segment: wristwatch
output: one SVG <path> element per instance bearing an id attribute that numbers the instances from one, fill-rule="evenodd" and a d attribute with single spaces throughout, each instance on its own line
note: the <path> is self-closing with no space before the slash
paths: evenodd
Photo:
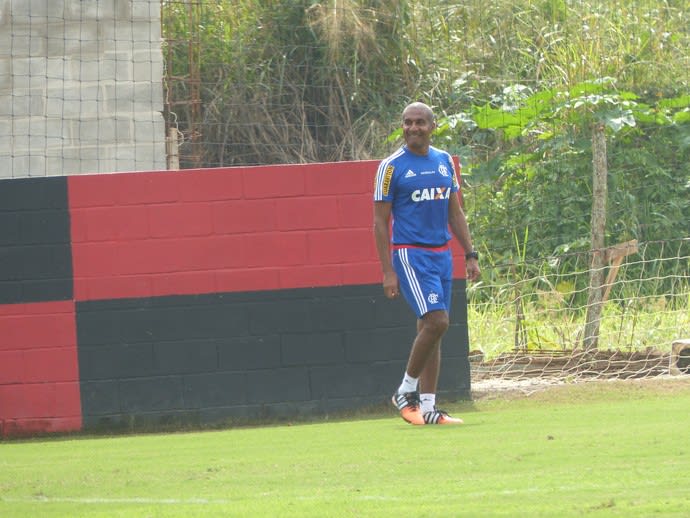
<path id="1" fill-rule="evenodd" d="M 466 254 L 465 257 L 466 260 L 473 259 L 478 260 L 479 256 L 478 252 L 476 250 L 472 250 L 472 251 Z"/>

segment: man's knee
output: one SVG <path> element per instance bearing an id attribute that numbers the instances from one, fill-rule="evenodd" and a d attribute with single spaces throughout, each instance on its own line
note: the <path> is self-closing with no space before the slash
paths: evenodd
<path id="1" fill-rule="evenodd" d="M 426 314 L 422 319 L 424 327 L 430 332 L 440 337 L 446 332 L 449 326 L 449 317 L 446 311 L 433 311 Z"/>

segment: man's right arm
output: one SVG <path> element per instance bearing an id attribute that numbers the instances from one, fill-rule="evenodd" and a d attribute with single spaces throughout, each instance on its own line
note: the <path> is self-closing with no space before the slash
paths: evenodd
<path id="1" fill-rule="evenodd" d="M 398 282 L 397 276 L 392 266 L 390 248 L 390 223 L 392 207 L 392 202 L 374 201 L 374 234 L 376 246 L 383 274 L 383 286 L 385 295 L 389 298 L 397 297 L 399 293 Z"/>

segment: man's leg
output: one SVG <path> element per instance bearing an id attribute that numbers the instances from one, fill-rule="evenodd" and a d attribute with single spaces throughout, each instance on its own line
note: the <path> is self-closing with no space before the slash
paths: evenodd
<path id="1" fill-rule="evenodd" d="M 423 416 L 425 424 L 463 424 L 462 419 L 452 417 L 446 412 L 436 408 L 436 393 L 440 370 L 441 356 L 441 341 L 440 338 L 438 344 L 420 376 L 419 381 L 420 410 Z"/>
<path id="2" fill-rule="evenodd" d="M 393 397 L 393 402 L 400 411 L 402 418 L 412 424 L 425 424 L 420 407 L 418 388 L 418 381 L 424 371 L 429 360 L 436 357 L 436 351 L 441 338 L 447 329 L 449 320 L 447 313 L 443 310 L 437 310 L 426 313 L 418 321 L 417 327 L 418 332 L 412 346 L 403 381 Z"/>
<path id="3" fill-rule="evenodd" d="M 440 341 L 431 357 L 428 361 L 419 379 L 420 407 L 423 414 L 434 410 L 436 402 L 436 393 L 440 370 L 441 350 Z"/>
<path id="4" fill-rule="evenodd" d="M 449 317 L 445 306 L 447 297 L 444 291 L 444 276 L 438 277 L 438 271 L 444 272 L 451 263 L 450 252 L 441 254 L 420 249 L 400 249 L 393 253 L 394 266 L 398 275 L 400 290 L 405 299 L 417 316 L 417 334 L 411 348 L 402 382 L 393 396 L 393 402 L 399 410 L 403 419 L 413 424 L 426 424 L 420 409 L 419 391 L 420 379 L 429 361 L 436 357 L 441 339 L 449 327 Z"/>
<path id="5" fill-rule="evenodd" d="M 447 330 L 449 324 L 449 320 L 447 312 L 442 310 L 435 310 L 424 315 L 417 322 L 418 333 L 413 343 L 407 366 L 407 373 L 416 378 L 420 378 L 430 361 L 433 363 L 429 366 L 431 371 L 436 370 L 436 380 L 438 377 L 438 366 L 441 339 Z M 433 378 L 433 374 L 431 380 L 435 386 L 436 381 Z M 438 363 L 434 368 L 433 362 Z"/>
<path id="6" fill-rule="evenodd" d="M 441 340 L 439 339 L 434 351 L 428 360 L 426 365 L 419 378 L 420 408 L 422 415 L 435 410 L 435 403 L 436 393 L 440 369 L 441 353 Z M 421 328 L 422 322 L 418 320 L 418 333 Z"/>

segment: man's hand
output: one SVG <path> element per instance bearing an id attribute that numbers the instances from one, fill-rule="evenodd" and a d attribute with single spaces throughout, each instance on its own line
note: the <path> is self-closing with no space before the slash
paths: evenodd
<path id="1" fill-rule="evenodd" d="M 477 259 L 471 258 L 466 260 L 466 267 L 467 279 L 471 281 L 475 281 L 479 279 L 481 274 Z"/>
<path id="2" fill-rule="evenodd" d="M 384 293 L 387 298 L 391 299 L 395 298 L 399 296 L 399 284 L 397 275 L 394 271 L 384 272 L 383 285 Z"/>

